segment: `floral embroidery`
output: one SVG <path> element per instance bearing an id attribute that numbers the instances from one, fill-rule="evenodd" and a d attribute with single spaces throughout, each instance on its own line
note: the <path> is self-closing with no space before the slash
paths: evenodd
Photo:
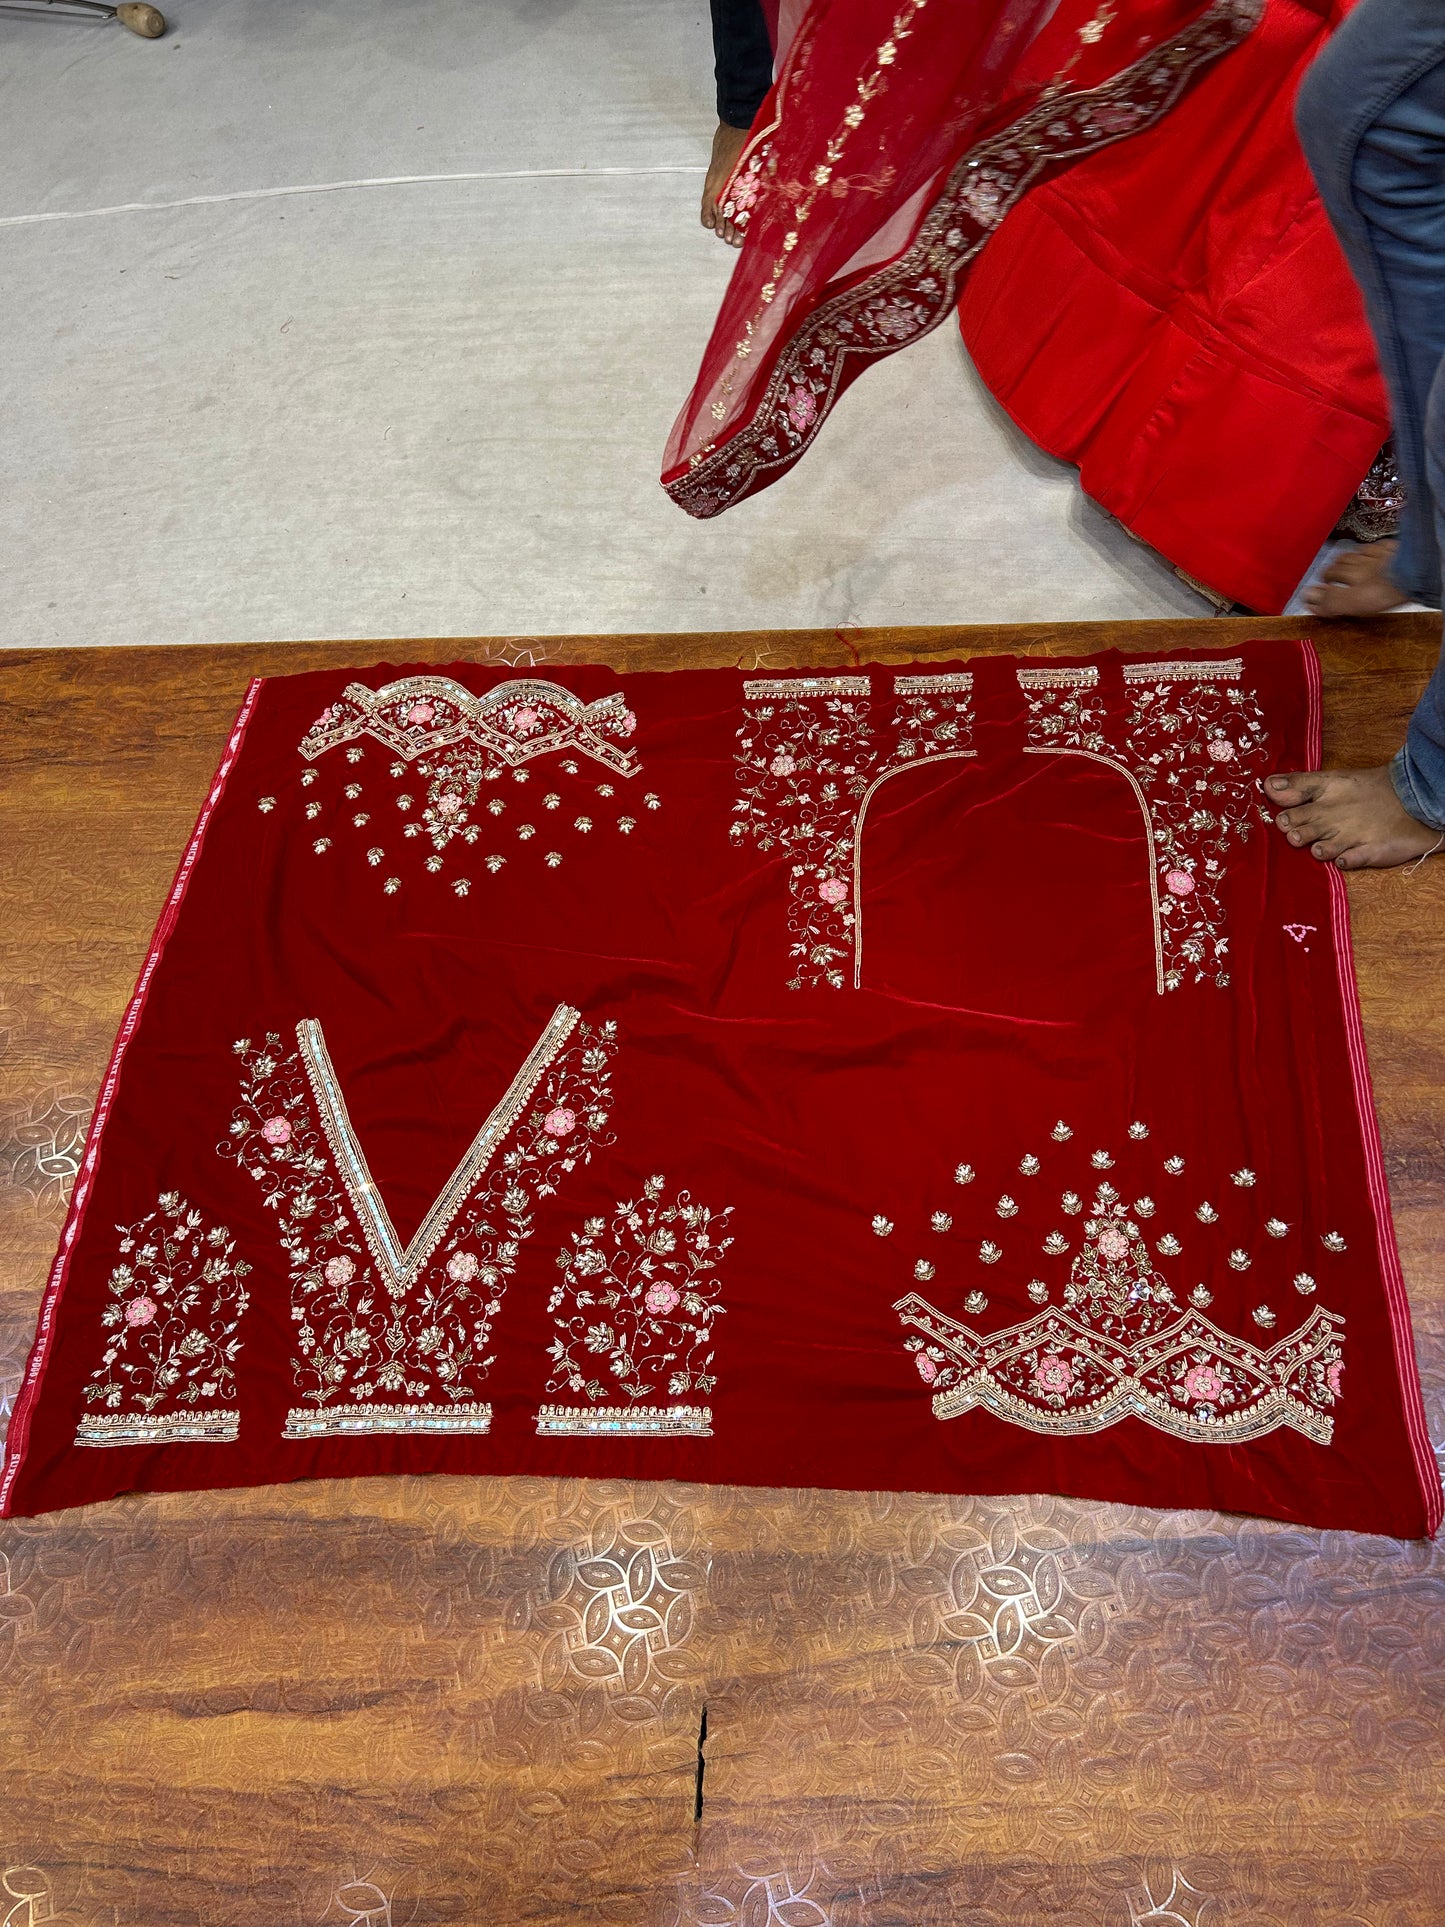
<path id="1" fill-rule="evenodd" d="M 974 679 L 971 671 L 930 675 L 895 676 L 894 681 L 896 704 L 894 721 L 897 734 L 896 758 L 901 761 L 945 751 L 968 751 L 972 746 L 972 692 Z"/>
<path id="2" fill-rule="evenodd" d="M 306 1019 L 297 1028 L 298 1049 L 283 1055 L 279 1035 L 235 1046 L 243 1067 L 242 1098 L 221 1153 L 234 1157 L 261 1187 L 290 1264 L 297 1349 L 292 1368 L 304 1403 L 289 1414 L 284 1436 L 296 1438 L 363 1432 L 487 1431 L 492 1409 L 477 1396 L 492 1363 L 491 1330 L 538 1207 L 606 1139 L 615 1026 L 588 1027 L 568 1006 L 561 1006 L 407 1246 L 402 1246 L 357 1144 L 318 1024 Z"/>
<path id="3" fill-rule="evenodd" d="M 811 443 L 842 389 L 869 359 L 924 335 L 954 312 L 960 276 L 1009 209 L 1045 171 L 1113 142 L 1158 119 L 1179 98 L 1199 68 L 1225 54 L 1255 26 L 1264 0 L 1218 0 L 1199 19 L 1096 89 L 1067 91 L 1067 82 L 1056 85 L 1009 127 L 966 153 L 956 164 L 910 244 L 896 259 L 819 305 L 785 343 L 765 391 L 751 416 L 721 446 L 701 448 L 682 475 L 665 485 L 672 498 L 695 518 L 716 515 L 795 462 Z M 752 178 L 750 213 L 774 163 L 761 142 L 732 177 L 731 192 L 745 174 Z M 806 220 L 815 192 L 797 204 L 777 268 L 797 243 L 798 224 Z M 840 130 L 812 187 L 821 194 L 848 137 Z M 815 410 L 800 427 L 794 399 L 800 385 L 815 400 Z M 764 305 L 776 295 L 776 275 L 760 289 Z M 726 400 L 721 395 L 712 406 L 726 416 Z M 739 345 L 745 359 L 752 343 L 745 337 Z M 863 74 L 859 92 L 874 82 Z"/>
<path id="4" fill-rule="evenodd" d="M 103 1358 L 83 1388 L 86 1401 L 100 1410 L 81 1417 L 76 1436 L 78 1446 L 116 1446 L 164 1440 L 169 1443 L 233 1441 L 240 1429 L 234 1366 L 242 1346 L 238 1328 L 250 1302 L 244 1281 L 253 1267 L 235 1256 L 235 1244 L 226 1226 L 206 1227 L 201 1214 L 175 1192 L 162 1193 L 156 1209 L 129 1227 L 119 1227 L 118 1261 L 108 1281 L 109 1299 L 100 1319 L 108 1334 Z"/>
<path id="5" fill-rule="evenodd" d="M 982 1336 L 910 1289 L 894 1305 L 902 1323 L 915 1334 L 904 1341 L 931 1393 L 935 1415 L 944 1420 L 978 1407 L 1034 1431 L 1076 1435 L 1095 1432 L 1131 1415 L 1182 1438 L 1208 1442 L 1255 1438 L 1284 1425 L 1324 1444 L 1333 1436 L 1333 1410 L 1343 1395 L 1344 1318 L 1316 1304 L 1300 1327 L 1266 1350 L 1202 1315 L 1214 1296 L 1205 1284 L 1194 1285 L 1185 1306 L 1158 1263 L 1131 1209 L 1113 1183 L 1100 1180 L 1066 1276 L 1057 1286 L 1033 1277 L 1022 1289 L 1043 1310 Z M 1249 1318 L 1266 1332 L 1278 1324 L 1277 1314 L 1266 1301 L 1249 1307 Z M 1221 1257 L 1226 1276 L 1255 1262 L 1241 1245 Z M 1154 1252 L 1173 1261 L 1184 1255 L 1179 1239 L 1165 1233 Z M 1043 1243 L 1049 1255 L 1064 1258 L 1068 1243 L 1056 1232 Z M 963 1299 L 963 1311 L 975 1317 L 985 1307 L 971 1290 Z M 1292 1281 L 1307 1296 L 1316 1287 L 1303 1272 Z M 1211 1208 L 1202 1221 L 1211 1226 L 1221 1215 Z"/>
<path id="6" fill-rule="evenodd" d="M 1028 741 L 1031 746 L 1103 751 L 1107 741 L 1104 728 L 1108 715 L 1098 688 L 1099 670 L 1091 665 L 1077 668 L 1019 669 L 1015 677 L 1026 701 L 1028 716 Z"/>
<path id="7" fill-rule="evenodd" d="M 791 989 L 844 985 L 842 962 L 855 920 L 850 902 L 855 817 L 873 771 L 874 749 L 866 676 L 752 681 L 743 686 L 748 703 L 737 739 L 736 763 L 740 795 L 730 833 L 735 844 L 751 839 L 761 851 L 782 850 L 789 857 Z"/>
<path id="8" fill-rule="evenodd" d="M 519 785 L 530 779 L 529 763 L 540 757 L 561 756 L 564 777 L 581 778 L 580 754 L 615 776 L 631 778 L 641 771 L 636 751 L 628 745 L 638 726 L 620 691 L 588 704 L 558 684 L 536 678 L 506 682 L 478 697 L 448 677 L 410 677 L 375 690 L 356 682 L 316 720 L 299 749 L 312 764 L 342 743 L 366 735 L 393 753 L 390 779 L 427 785 L 423 796 L 406 789 L 394 797 L 403 839 L 421 839 L 430 850 L 421 867 L 435 876 L 476 849 L 490 818 L 502 818 L 508 805 L 496 787 L 508 776 Z M 373 821 L 370 810 L 346 810 L 345 824 L 358 831 Z M 364 783 L 353 778 L 340 793 L 348 806 L 364 796 Z M 494 851 L 481 858 L 481 869 L 495 875 L 506 859 Z M 366 863 L 379 867 L 387 854 L 383 843 L 365 848 Z M 466 896 L 474 878 L 469 873 L 449 880 L 457 895 Z M 514 834 L 523 843 L 535 836 L 535 825 L 521 823 Z M 308 818 L 320 817 L 327 805 L 316 799 L 305 805 Z M 547 809 L 561 808 L 565 798 L 555 790 L 543 799 Z M 389 875 L 381 886 L 388 895 L 400 890 L 401 878 Z M 572 800 L 575 806 L 594 795 L 579 781 Z M 574 826 L 583 835 L 594 826 L 591 816 L 576 816 Z M 636 826 L 636 818 L 620 816 L 616 822 L 626 835 Z M 549 851 L 544 860 L 549 869 L 561 864 L 561 853 Z M 605 782 L 594 793 L 612 798 L 615 786 Z M 335 839 L 323 836 L 313 846 L 320 854 Z M 348 762 L 363 756 L 354 746 L 346 751 Z M 304 771 L 302 783 L 316 780 L 315 768 Z"/>
<path id="9" fill-rule="evenodd" d="M 1230 847 L 1247 839 L 1253 823 L 1269 818 L 1255 791 L 1256 774 L 1267 757 L 1267 739 L 1256 700 L 1239 685 L 1241 661 L 1128 664 L 1124 671 L 1131 702 L 1125 728 L 1125 753 L 1148 799 L 1156 863 L 1161 881 L 1160 912 L 1165 988 L 1174 990 L 1188 980 L 1228 986 L 1227 945 L 1220 891 Z"/>
<path id="10" fill-rule="evenodd" d="M 547 1393 L 571 1392 L 589 1401 L 580 1409 L 546 1405 L 537 1417 L 538 1432 L 551 1435 L 605 1431 L 712 1436 L 710 1410 L 689 1405 L 674 1409 L 650 1401 L 710 1395 L 716 1384 L 712 1326 L 723 1311 L 716 1272 L 733 1240 L 727 1233 L 732 1207 L 718 1211 L 694 1202 L 685 1190 L 668 1201 L 664 1176 L 648 1178 L 638 1199 L 617 1205 L 611 1221 L 590 1217 L 557 1257 L 564 1276 L 548 1302 L 558 1335 L 547 1349 L 554 1365 Z M 625 1393 L 627 1405 L 611 1402 Z M 592 1374 L 604 1369 L 610 1381 Z"/>

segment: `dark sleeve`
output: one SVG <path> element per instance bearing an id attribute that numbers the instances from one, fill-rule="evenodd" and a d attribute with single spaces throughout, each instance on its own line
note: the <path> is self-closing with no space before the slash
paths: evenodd
<path id="1" fill-rule="evenodd" d="M 760 0 L 711 0 L 718 120 L 741 129 L 749 129 L 773 81 L 773 51 Z"/>

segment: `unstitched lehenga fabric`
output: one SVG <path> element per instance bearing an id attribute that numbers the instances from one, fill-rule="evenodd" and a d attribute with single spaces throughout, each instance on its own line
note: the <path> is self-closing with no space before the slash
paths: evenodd
<path id="1" fill-rule="evenodd" d="M 1318 758 L 1318 675 L 1309 645 L 1255 644 L 1232 656 L 928 663 L 831 673 L 618 675 L 599 667 L 524 676 L 475 664 L 297 676 L 252 686 L 160 922 L 103 1085 L 7 1447 L 3 1507 L 27 1514 L 120 1493 L 393 1471 L 549 1473 L 949 1491 L 1045 1490 L 1170 1506 L 1211 1506 L 1412 1536 L 1434 1529 L 1440 1510 L 1361 1048 L 1342 880 L 1267 831 L 1259 775 Z"/>

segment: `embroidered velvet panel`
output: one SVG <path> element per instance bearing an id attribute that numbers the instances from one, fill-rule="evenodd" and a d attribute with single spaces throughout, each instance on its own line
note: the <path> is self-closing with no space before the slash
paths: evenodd
<path id="1" fill-rule="evenodd" d="M 1234 657 L 919 664 L 832 674 L 517 675 L 478 666 L 303 676 L 253 684 L 156 933 L 105 1079 L 7 1449 L 3 1508 L 32 1513 L 120 1493 L 395 1471 L 547 1473 L 947 1491 L 1046 1490 L 1166 1506 L 1207 1506 L 1408 1536 L 1434 1530 L 1440 1511 L 1363 1057 L 1342 881 L 1269 831 L 1258 779 L 1318 755 L 1318 669 L 1304 644 L 1252 644 Z"/>

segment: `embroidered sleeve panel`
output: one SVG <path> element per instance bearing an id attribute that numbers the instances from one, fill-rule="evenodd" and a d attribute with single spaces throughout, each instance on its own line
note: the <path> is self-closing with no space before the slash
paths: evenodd
<path id="1" fill-rule="evenodd" d="M 222 1152 L 237 1159 L 262 1189 L 290 1264 L 296 1343 L 293 1371 L 304 1401 L 288 1417 L 285 1437 L 491 1429 L 491 1406 L 478 1395 L 496 1355 L 489 1351 L 492 1329 L 524 1243 L 533 1233 L 536 1209 L 606 1138 L 616 1026 L 589 1027 L 564 1005 L 557 1013 L 432 1208 L 412 1245 L 403 1251 L 355 1141 L 339 1090 L 319 1097 L 301 1047 L 284 1057 L 275 1033 L 259 1049 L 244 1039 L 236 1047 L 243 1066 L 242 1098 Z"/>
<path id="2" fill-rule="evenodd" d="M 685 1189 L 669 1197 L 665 1176 L 649 1177 L 638 1199 L 619 1204 L 610 1220 L 592 1217 L 557 1256 L 562 1275 L 548 1302 L 557 1335 L 548 1349 L 553 1368 L 546 1392 L 584 1398 L 582 1406 L 545 1405 L 537 1419 L 539 1433 L 602 1432 L 711 1435 L 711 1410 L 688 1403 L 678 1406 L 656 1402 L 709 1396 L 716 1386 L 712 1327 L 723 1311 L 717 1272 L 734 1239 L 728 1234 L 732 1207 L 717 1210 L 694 1201 Z"/>
<path id="3" fill-rule="evenodd" d="M 1144 661 L 1133 659 L 1124 662 L 1122 673 L 1126 683 L 1168 683 L 1186 681 L 1207 681 L 1238 680 L 1243 674 L 1243 660 L 1238 658 L 1216 660 Z"/>
<path id="4" fill-rule="evenodd" d="M 1078 1177 L 1079 1152 L 1026 1153 L 1013 1169 L 1026 1180 L 1018 1198 L 1001 1197 L 995 1215 L 1019 1221 L 1006 1250 L 989 1238 L 977 1250 L 981 1262 L 1008 1260 L 1010 1275 L 994 1274 L 993 1290 L 1010 1297 L 1025 1269 L 1054 1274 L 1030 1278 L 1021 1294 L 1044 1309 L 984 1334 L 910 1289 L 894 1304 L 902 1323 L 919 1335 L 905 1341 L 941 1419 L 978 1407 L 1031 1430 L 1069 1435 L 1095 1432 L 1132 1415 L 1182 1438 L 1208 1442 L 1248 1439 L 1285 1425 L 1327 1444 L 1342 1391 L 1344 1318 L 1317 1303 L 1299 1328 L 1266 1349 L 1204 1316 L 1215 1294 L 1201 1281 L 1181 1300 L 1168 1269 L 1213 1269 L 1216 1282 L 1260 1264 L 1266 1291 L 1290 1284 L 1301 1296 L 1315 1293 L 1314 1277 L 1289 1273 L 1307 1244 L 1297 1209 L 1292 1222 L 1242 1200 L 1231 1209 L 1228 1230 L 1214 1231 L 1224 1214 L 1206 1198 L 1188 1213 L 1204 1230 L 1183 1242 L 1174 1228 L 1151 1226 L 1160 1208 L 1144 1187 L 1153 1181 L 1172 1188 L 1167 1207 L 1187 1231 L 1176 1185 L 1185 1175 L 1185 1160 L 1141 1151 L 1150 1129 L 1136 1121 L 1117 1152 L 1102 1148 L 1089 1154 L 1089 1170 L 1118 1178 L 1090 1178 L 1091 1205 L 1072 1188 L 1056 1201 L 1056 1185 Z M 937 1241 L 953 1232 L 960 1206 L 931 1218 L 930 1257 L 913 1265 L 914 1279 L 929 1283 L 944 1263 L 956 1287 L 970 1283 L 970 1260 Z M 965 1313 L 979 1319 L 989 1308 L 989 1296 L 975 1287 L 960 1299 Z M 1266 1301 L 1248 1315 L 1266 1333 L 1279 1319 Z M 962 1253 L 970 1253 L 980 1225 L 958 1221 Z M 1131 1205 L 1118 1187 L 1131 1170 L 1142 1192 Z M 1067 1145 L 1073 1133 L 1062 1123 L 1050 1134 L 1054 1145 Z M 1084 1221 L 1064 1233 L 1053 1211 Z M 1261 1247 L 1260 1234 L 1286 1248 Z"/>
<path id="5" fill-rule="evenodd" d="M 89 1409 L 78 1423 L 76 1444 L 101 1447 L 151 1443 L 232 1442 L 239 1434 L 235 1365 L 242 1346 L 240 1327 L 249 1302 L 245 1280 L 253 1267 L 235 1254 L 235 1242 L 225 1226 L 210 1226 L 177 1192 L 162 1193 L 156 1209 L 134 1224 L 119 1228 L 117 1259 L 108 1282 L 108 1301 L 100 1319 L 107 1333 L 103 1357 L 83 1390 Z"/>
<path id="6" fill-rule="evenodd" d="M 763 701 L 775 699 L 793 700 L 835 696 L 868 698 L 871 691 L 870 679 L 865 675 L 837 675 L 833 676 L 804 676 L 746 680 L 743 685 L 744 695 L 748 701 Z"/>
<path id="7" fill-rule="evenodd" d="M 539 757 L 571 751 L 591 757 L 619 775 L 631 778 L 640 766 L 635 750 L 623 746 L 636 729 L 636 718 L 619 691 L 587 704 L 562 686 L 547 680 L 524 678 L 504 683 L 477 697 L 449 677 L 405 677 L 374 691 L 358 681 L 348 685 L 342 696 L 319 717 L 300 746 L 302 756 L 312 761 L 337 745 L 368 734 L 406 762 L 465 742 L 505 767 L 514 767 Z"/>

